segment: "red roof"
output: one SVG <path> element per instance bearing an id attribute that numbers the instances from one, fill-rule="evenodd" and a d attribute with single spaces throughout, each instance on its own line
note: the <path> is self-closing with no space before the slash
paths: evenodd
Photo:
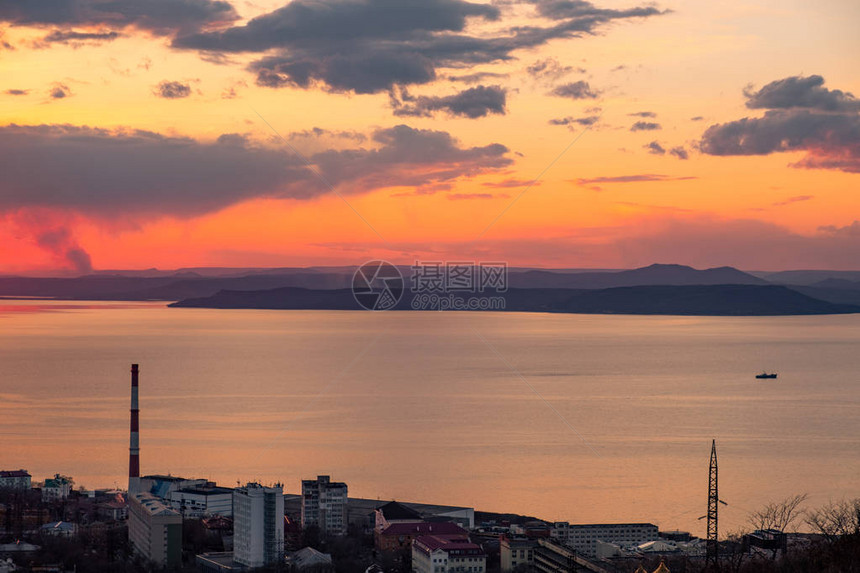
<path id="1" fill-rule="evenodd" d="M 417 523 L 395 523 L 390 525 L 381 532 L 381 535 L 409 536 L 430 535 L 464 535 L 468 532 L 457 524 L 448 522 L 434 523 L 419 522 Z"/>
<path id="2" fill-rule="evenodd" d="M 417 547 L 431 551 L 442 550 L 447 552 L 451 555 L 484 555 L 482 548 L 478 545 L 471 542 L 467 536 L 437 535 L 426 535 L 415 538 L 414 542 Z"/>

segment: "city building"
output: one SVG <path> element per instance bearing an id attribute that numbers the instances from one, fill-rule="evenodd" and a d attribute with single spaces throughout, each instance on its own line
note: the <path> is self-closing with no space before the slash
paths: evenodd
<path id="1" fill-rule="evenodd" d="M 311 547 L 305 547 L 293 553 L 290 557 L 290 562 L 292 566 L 292 570 L 297 572 L 302 571 L 317 573 L 331 573 L 334 569 L 331 554 L 323 553 Z"/>
<path id="2" fill-rule="evenodd" d="M 54 478 L 49 478 L 45 480 L 42 490 L 42 497 L 43 501 L 55 501 L 68 498 L 72 488 L 72 484 L 71 479 L 56 473 Z"/>
<path id="3" fill-rule="evenodd" d="M 179 489 L 169 493 L 169 500 L 172 507 L 180 512 L 185 518 L 200 518 L 215 515 L 220 515 L 226 517 L 232 517 L 233 489 L 211 485 Z"/>
<path id="4" fill-rule="evenodd" d="M 374 531 L 381 532 L 390 525 L 394 523 L 416 523 L 424 521 L 418 512 L 396 501 L 392 501 L 381 506 L 374 510 Z"/>
<path id="5" fill-rule="evenodd" d="M 550 538 L 561 544 L 565 544 L 568 542 L 570 533 L 570 524 L 567 522 L 554 522 L 550 531 Z"/>
<path id="6" fill-rule="evenodd" d="M 390 525 L 382 531 L 375 534 L 375 543 L 378 550 L 383 551 L 392 551 L 409 548 L 415 538 L 426 535 L 445 536 L 457 536 L 462 537 L 467 536 L 466 530 L 456 524 L 448 522 L 436 523 L 418 522 L 420 523 L 395 523 Z"/>
<path id="7" fill-rule="evenodd" d="M 302 480 L 302 527 L 317 526 L 324 534 L 337 536 L 346 534 L 348 526 L 347 507 L 347 484 L 342 482 L 331 482 L 329 476 L 323 475 L 314 480 Z"/>
<path id="8" fill-rule="evenodd" d="M 604 569 L 585 559 L 570 547 L 562 545 L 547 538 L 541 538 L 536 540 L 533 556 L 532 571 L 539 573 L 572 573 L 582 571 L 591 571 L 595 573 L 607 573 Z"/>
<path id="9" fill-rule="evenodd" d="M 426 535 L 415 538 L 412 544 L 412 573 L 486 573 L 486 555 L 483 549 L 479 545 L 472 543 L 466 535 Z"/>
<path id="10" fill-rule="evenodd" d="M 537 545 L 537 541 L 526 537 L 512 537 L 505 535 L 500 535 L 500 553 L 501 569 L 502 573 L 509 573 L 521 566 L 531 568 L 534 558 L 534 550 Z"/>
<path id="11" fill-rule="evenodd" d="M 245 571 L 246 567 L 235 562 L 233 552 L 209 552 L 196 555 L 195 560 L 197 567 L 201 573 L 215 573 L 241 571 Z"/>
<path id="12" fill-rule="evenodd" d="M 182 516 L 160 499 L 148 493 L 139 493 L 129 496 L 128 527 L 129 539 L 136 552 L 148 560 L 159 566 L 168 568 L 177 567 L 181 564 L 182 540 Z"/>
<path id="13" fill-rule="evenodd" d="M 249 567 L 259 567 L 282 562 L 284 557 L 284 509 L 283 490 L 280 484 L 268 488 L 256 483 L 248 483 L 247 485 L 233 490 L 233 517 L 234 523 L 233 558 L 236 563 Z"/>
<path id="14" fill-rule="evenodd" d="M 43 535 L 49 535 L 59 537 L 72 537 L 77 534 L 77 525 L 73 523 L 61 521 L 45 524 L 40 527 L 40 533 Z"/>
<path id="15" fill-rule="evenodd" d="M 659 539 L 658 526 L 648 523 L 619 523 L 617 524 L 603 524 L 569 525 L 567 540 L 558 538 L 557 542 L 572 548 L 578 553 L 587 557 L 597 557 L 597 546 L 598 541 L 616 545 L 625 549 L 638 546 L 650 541 Z M 561 531 L 565 528 L 554 528 L 553 531 Z"/>
<path id="16" fill-rule="evenodd" d="M 20 469 L 16 470 L 0 471 L 0 488 L 29 489 L 31 488 L 31 476 L 26 470 Z"/>
<path id="17" fill-rule="evenodd" d="M 177 476 L 163 475 L 148 475 L 139 478 L 139 484 L 140 492 L 145 492 L 166 500 L 170 500 L 170 494 L 181 489 L 204 487 L 211 483 L 205 479 L 189 479 Z"/>

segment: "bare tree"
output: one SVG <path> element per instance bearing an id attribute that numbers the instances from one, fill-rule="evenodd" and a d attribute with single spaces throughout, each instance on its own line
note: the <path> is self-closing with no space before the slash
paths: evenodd
<path id="1" fill-rule="evenodd" d="M 760 509 L 750 513 L 748 520 L 749 524 L 755 529 L 759 530 L 774 529 L 785 533 L 803 514 L 803 508 L 800 506 L 808 499 L 808 494 L 800 494 L 775 502 L 771 502 Z"/>
<path id="2" fill-rule="evenodd" d="M 814 532 L 822 534 L 828 541 L 832 542 L 844 535 L 860 533 L 860 497 L 850 500 L 844 500 L 836 502 L 831 501 L 826 505 L 816 510 L 807 512 L 805 522 Z"/>

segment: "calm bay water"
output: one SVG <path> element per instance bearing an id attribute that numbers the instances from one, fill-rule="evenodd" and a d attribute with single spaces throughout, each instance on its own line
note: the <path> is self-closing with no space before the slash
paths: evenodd
<path id="1" fill-rule="evenodd" d="M 129 365 L 141 363 L 142 472 L 211 478 L 226 486 L 250 480 L 286 482 L 286 491 L 298 492 L 300 479 L 326 473 L 349 484 L 351 496 L 467 505 L 490 511 L 509 511 L 574 522 L 646 521 L 703 534 L 710 441 L 716 437 L 720 462 L 720 494 L 730 504 L 720 513 L 723 531 L 742 526 L 747 511 L 775 499 L 807 491 L 812 505 L 860 493 L 860 316 L 750 318 L 650 317 L 488 313 L 273 311 L 169 309 L 162 304 L 82 303 L 0 300 L 0 469 L 27 468 L 36 480 L 61 472 L 88 487 L 124 485 L 127 472 Z M 763 369 L 779 371 L 779 380 L 757 381 L 753 376 Z"/>

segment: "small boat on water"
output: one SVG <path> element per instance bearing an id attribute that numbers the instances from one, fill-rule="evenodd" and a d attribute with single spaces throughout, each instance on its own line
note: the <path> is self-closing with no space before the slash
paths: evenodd
<path id="1" fill-rule="evenodd" d="M 777 373 L 772 373 L 762 372 L 761 374 L 757 374 L 756 377 L 758 379 L 776 379 L 777 377 Z"/>

